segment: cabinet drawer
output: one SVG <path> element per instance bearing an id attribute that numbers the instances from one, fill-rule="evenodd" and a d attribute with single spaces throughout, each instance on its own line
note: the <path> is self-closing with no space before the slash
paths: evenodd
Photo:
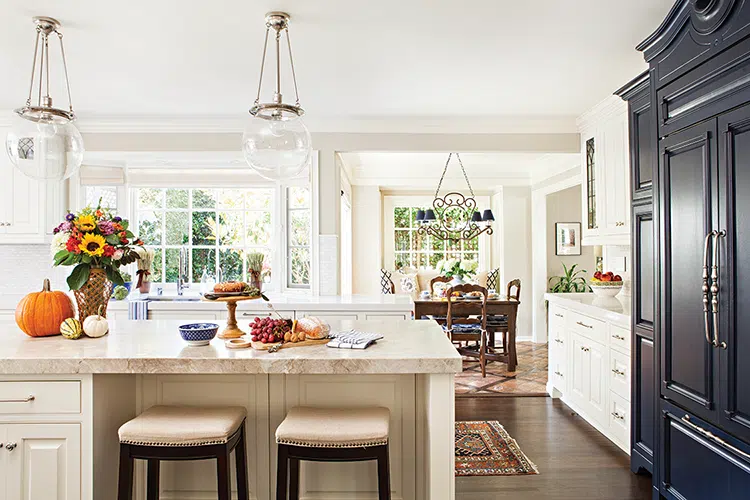
<path id="1" fill-rule="evenodd" d="M 40 414 L 63 413 L 80 413 L 81 403 L 81 390 L 79 381 L 13 381 L 4 382 L 0 381 L 0 414 Z"/>
<path id="2" fill-rule="evenodd" d="M 393 312 L 391 313 L 366 313 L 363 317 L 367 320 L 391 320 L 389 319 L 405 320 L 410 319 L 410 313 L 399 313 Z"/>
<path id="3" fill-rule="evenodd" d="M 550 304 L 549 309 L 548 318 L 548 322 L 550 331 L 565 328 L 565 319 L 567 310 L 560 306 L 555 304 Z"/>
<path id="4" fill-rule="evenodd" d="M 607 323 L 601 320 L 597 319 L 572 311 L 568 311 L 567 316 L 567 325 L 570 330 L 590 339 L 606 345 L 607 333 Z"/>
<path id="5" fill-rule="evenodd" d="M 629 449 L 630 423 L 630 403 L 613 392 L 610 392 L 610 404 L 609 427 L 609 431 L 611 438 L 625 445 Z"/>
<path id="6" fill-rule="evenodd" d="M 611 324 L 609 325 L 610 331 L 610 346 L 623 351 L 630 352 L 631 348 L 631 333 L 630 329 Z"/>
<path id="7" fill-rule="evenodd" d="M 614 350 L 610 350 L 610 363 L 609 384 L 610 390 L 628 402 L 630 399 L 631 374 L 630 357 Z"/>
<path id="8" fill-rule="evenodd" d="M 733 499 L 746 498 L 750 487 L 750 447 L 669 403 L 662 402 L 663 415 L 661 437 L 663 456 L 661 462 L 662 471 L 660 489 L 662 495 L 669 499 L 685 499 L 689 500 L 710 499 Z"/>

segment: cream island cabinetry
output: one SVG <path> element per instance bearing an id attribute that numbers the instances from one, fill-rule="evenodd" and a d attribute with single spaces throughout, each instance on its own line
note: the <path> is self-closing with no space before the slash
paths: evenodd
<path id="1" fill-rule="evenodd" d="M 104 337 L 67 340 L 61 337 L 29 338 L 10 321 L 0 322 L 0 464 L 0 490 L 8 493 L 2 498 L 29 500 L 111 500 L 116 497 L 118 461 L 117 428 L 152 405 L 241 405 L 248 410 L 248 473 L 252 499 L 270 500 L 275 497 L 276 447 L 273 433 L 291 407 L 299 405 L 324 406 L 384 406 L 390 408 L 390 452 L 392 497 L 396 499 L 454 500 L 454 374 L 461 370 L 461 359 L 436 323 L 387 319 L 379 321 L 332 321 L 332 328 L 355 328 L 382 333 L 385 338 L 366 350 L 335 350 L 322 345 L 283 349 L 278 352 L 227 349 L 219 338 L 206 347 L 187 347 L 176 332 L 181 321 L 123 321 L 111 319 L 111 332 Z M 300 498 L 375 498 L 377 473 L 371 462 L 332 464 L 303 463 Z M 160 498 L 216 499 L 215 465 L 204 462 L 166 462 L 162 464 Z M 144 466 L 136 467 L 136 499 L 145 500 Z"/>
<path id="2" fill-rule="evenodd" d="M 586 420 L 626 452 L 630 451 L 630 391 L 631 383 L 629 298 L 599 299 L 590 294 L 545 294 L 549 303 L 548 316 L 549 357 L 548 392 L 552 397 L 559 397 Z"/>

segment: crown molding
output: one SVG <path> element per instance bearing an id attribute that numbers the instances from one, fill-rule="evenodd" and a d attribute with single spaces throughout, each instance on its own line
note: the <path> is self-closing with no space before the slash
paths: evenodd
<path id="1" fill-rule="evenodd" d="M 585 130 L 591 127 L 599 120 L 607 118 L 618 114 L 627 113 L 627 103 L 616 95 L 610 95 L 582 114 L 577 118 L 576 123 L 579 131 Z"/>

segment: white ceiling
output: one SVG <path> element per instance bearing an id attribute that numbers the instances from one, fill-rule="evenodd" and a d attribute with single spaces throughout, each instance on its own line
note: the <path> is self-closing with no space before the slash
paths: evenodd
<path id="1" fill-rule="evenodd" d="M 423 189 L 431 191 L 435 190 L 448 157 L 448 153 L 434 152 L 392 153 L 386 152 L 348 152 L 338 154 L 351 181 L 354 185 L 376 185 L 386 189 Z M 580 154 L 502 153 L 461 153 L 460 157 L 472 186 L 475 191 L 490 191 L 502 186 L 529 186 L 555 175 L 570 171 L 580 165 Z M 454 154 L 448 167 L 443 187 L 465 190 L 466 184 L 458 162 Z"/>
<path id="2" fill-rule="evenodd" d="M 25 100 L 34 39 L 32 15 L 56 16 L 63 24 L 74 102 L 81 119 L 99 117 L 242 117 L 255 97 L 264 29 L 263 20 L 266 11 L 284 9 L 292 14 L 291 33 L 302 105 L 306 108 L 308 122 L 314 130 L 347 129 L 347 124 L 369 124 L 391 131 L 388 124 L 409 123 L 419 131 L 445 124 L 481 125 L 483 131 L 531 122 L 557 129 L 573 125 L 572 117 L 592 106 L 645 68 L 642 56 L 633 47 L 658 27 L 674 0 L 479 0 L 463 2 L 452 0 L 324 0 L 246 1 L 129 0 L 124 2 L 93 0 L 0 0 L 0 110 L 20 106 Z M 53 95 L 60 106 L 65 104 L 64 94 L 59 90 Z M 291 82 L 287 80 L 286 96 L 291 97 Z"/>

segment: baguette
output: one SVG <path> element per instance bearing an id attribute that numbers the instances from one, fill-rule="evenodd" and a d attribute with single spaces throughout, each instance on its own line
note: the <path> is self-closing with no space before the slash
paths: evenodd
<path id="1" fill-rule="evenodd" d="M 325 321 L 315 317 L 306 317 L 297 320 L 294 331 L 299 334 L 303 334 L 305 339 L 312 340 L 324 339 L 330 334 L 330 326 Z"/>

